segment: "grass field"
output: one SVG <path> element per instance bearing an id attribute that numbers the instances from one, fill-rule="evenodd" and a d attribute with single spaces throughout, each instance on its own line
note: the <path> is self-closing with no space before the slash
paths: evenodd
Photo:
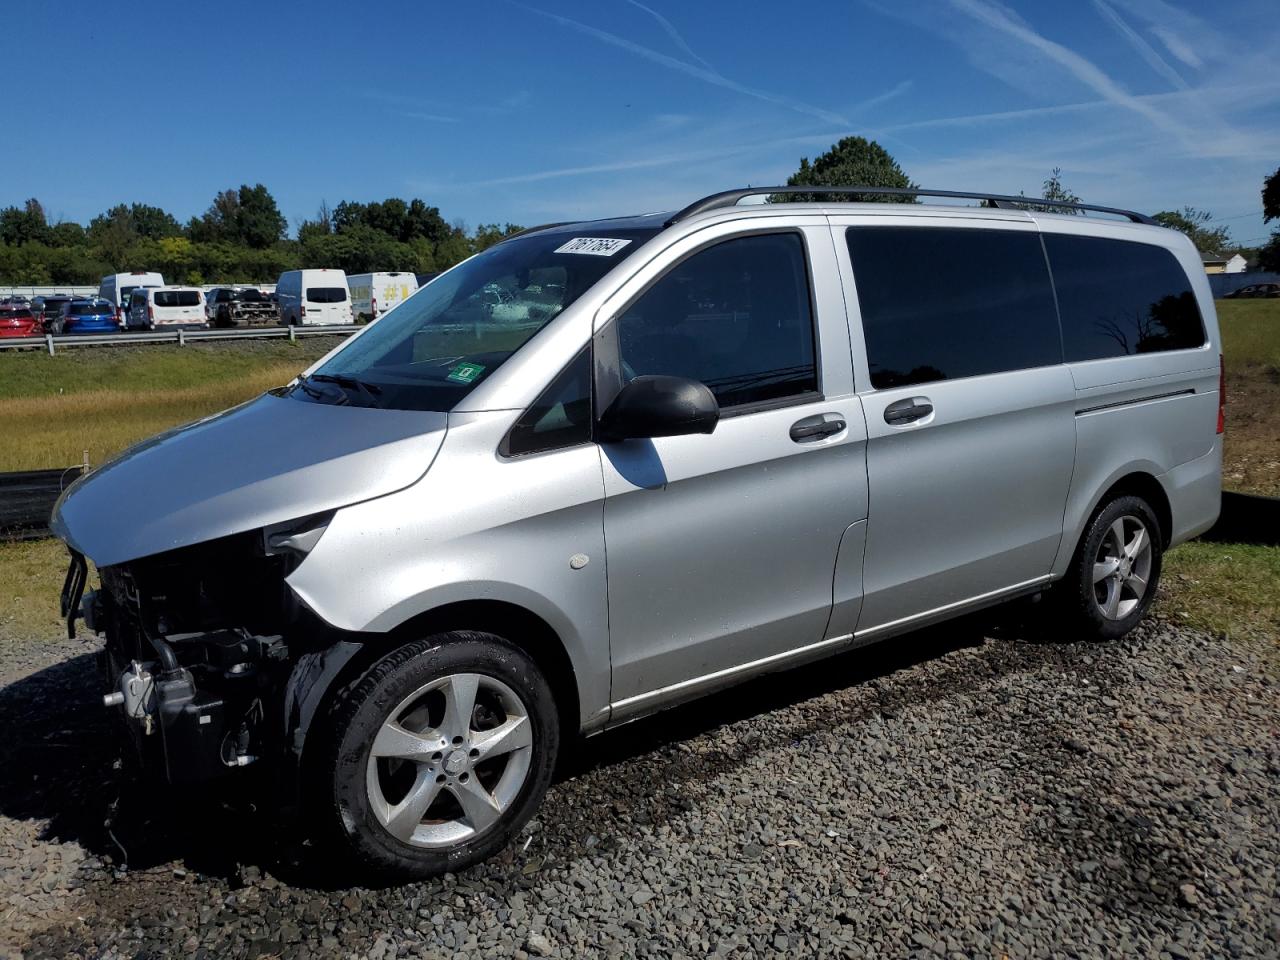
<path id="1" fill-rule="evenodd" d="M 284 383 L 334 346 L 335 338 L 322 337 L 295 342 L 238 341 L 230 343 L 69 349 L 52 357 L 37 351 L 0 355 L 0 471 L 52 468 L 80 463 L 87 452 L 90 464 L 98 464 L 131 444 L 170 427 L 222 410 Z"/>
<path id="2" fill-rule="evenodd" d="M 133 441 L 248 399 L 265 389 L 284 382 L 333 345 L 312 340 L 295 344 L 248 342 L 180 347 L 159 346 L 68 351 L 53 358 L 37 353 L 0 356 L 0 470 L 62 466 L 79 462 L 85 449 L 95 464 Z M 1219 301 L 1229 396 L 1224 484 L 1227 488 L 1280 496 L 1280 301 Z M 1198 541 L 1180 546 L 1168 554 L 1161 605 L 1191 624 L 1276 648 L 1280 635 L 1280 548 Z M 51 633 L 57 629 L 56 597 L 65 567 L 65 552 L 57 541 L 0 544 L 0 633 Z"/>

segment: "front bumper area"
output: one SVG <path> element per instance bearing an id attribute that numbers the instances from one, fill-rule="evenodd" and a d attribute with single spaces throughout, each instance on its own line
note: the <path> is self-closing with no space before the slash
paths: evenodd
<path id="1" fill-rule="evenodd" d="M 238 630 L 221 630 L 208 633 L 177 635 L 151 641 L 153 659 L 142 659 L 122 637 L 109 632 L 99 661 L 105 687 L 104 706 L 118 711 L 126 736 L 144 770 L 158 774 L 172 785 L 216 780 L 250 765 L 276 746 L 278 738 L 263 721 L 274 712 L 279 674 L 288 653 L 282 638 L 254 636 Z"/>

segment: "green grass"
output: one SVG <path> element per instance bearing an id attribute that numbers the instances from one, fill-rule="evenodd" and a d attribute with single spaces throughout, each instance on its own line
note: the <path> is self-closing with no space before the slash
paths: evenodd
<path id="1" fill-rule="evenodd" d="M 66 549 L 59 540 L 49 539 L 23 542 L 0 542 L 0 640 L 7 636 L 55 636 L 60 628 L 58 600 L 68 561 Z"/>
<path id="2" fill-rule="evenodd" d="M 305 338 L 297 342 L 252 340 L 201 344 L 66 348 L 51 357 L 39 350 L 0 353 L 0 400 L 59 396 L 100 391 L 140 392 L 178 390 L 245 379 L 266 368 L 282 365 L 302 367 L 329 350 L 337 342 L 334 337 Z"/>
<path id="3" fill-rule="evenodd" d="M 205 345 L 84 348 L 66 351 L 55 356 L 33 352 L 0 355 L 0 471 L 52 468 L 80 463 L 87 454 L 90 464 L 99 464 L 131 444 L 169 428 L 223 410 L 284 383 L 333 346 L 332 338 L 314 338 L 295 343 L 251 341 Z"/>
<path id="4" fill-rule="evenodd" d="M 1216 305 L 1223 342 L 1224 356 L 1229 373 L 1244 370 L 1254 366 L 1280 370 L 1280 300 L 1274 299 L 1260 300 L 1218 300 Z"/>
<path id="5" fill-rule="evenodd" d="M 1245 544 L 1223 544 L 1197 540 L 1189 542 L 1170 551 L 1165 558 L 1161 603 L 1165 611 L 1179 616 L 1187 623 L 1238 639 L 1261 642 L 1274 650 L 1280 637 L 1280 548 Z"/>

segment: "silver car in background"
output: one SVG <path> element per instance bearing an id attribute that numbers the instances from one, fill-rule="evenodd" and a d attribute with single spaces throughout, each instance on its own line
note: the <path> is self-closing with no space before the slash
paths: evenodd
<path id="1" fill-rule="evenodd" d="M 271 765 L 289 803 L 303 801 L 358 866 L 404 877 L 459 869 L 501 850 L 532 814 L 548 787 L 563 738 L 597 732 L 746 678 L 890 637 L 985 606 L 1041 592 L 1076 637 L 1115 638 L 1132 629 L 1154 599 L 1164 550 L 1211 527 L 1219 510 L 1223 417 L 1221 350 L 1213 303 L 1198 255 L 1186 237 L 1128 212 L 1063 204 L 1065 216 L 1017 209 L 1017 198 L 983 197 L 984 206 L 843 202 L 786 202 L 787 187 L 716 194 L 674 214 L 548 226 L 510 238 L 450 270 L 279 390 L 141 444 L 67 490 L 53 524 L 72 552 L 63 612 L 105 634 L 104 667 L 139 752 L 174 784 L 236 776 L 248 765 Z M 89 557 L 102 585 L 84 596 Z"/>

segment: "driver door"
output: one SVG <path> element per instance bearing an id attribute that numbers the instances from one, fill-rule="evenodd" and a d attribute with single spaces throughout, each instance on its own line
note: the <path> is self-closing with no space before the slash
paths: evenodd
<path id="1" fill-rule="evenodd" d="M 819 217 L 770 219 L 767 230 L 743 231 L 741 224 L 724 224 L 680 241 L 620 290 L 597 316 L 596 359 L 597 414 L 633 376 L 659 374 L 687 377 L 707 384 L 717 396 L 722 418 L 713 433 L 602 443 L 612 670 L 612 719 L 616 721 L 772 666 L 831 651 L 851 638 L 829 633 L 837 555 L 853 557 L 860 577 L 862 531 L 866 515 L 865 427 L 859 400 L 853 393 L 851 355 L 829 228 Z"/>

